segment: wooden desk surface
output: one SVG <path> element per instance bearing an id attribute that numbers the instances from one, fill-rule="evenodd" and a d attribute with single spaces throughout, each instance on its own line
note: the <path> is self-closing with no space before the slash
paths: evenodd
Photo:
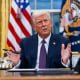
<path id="1" fill-rule="evenodd" d="M 8 72 L 4 70 L 0 70 L 0 80 L 54 80 L 52 79 L 60 80 L 80 80 L 80 75 L 71 75 L 73 74 L 69 75 L 70 74 L 62 75 L 31 75 L 33 74 L 29 75 L 20 75 L 20 72 Z M 24 71 L 24 73 L 25 73 L 25 72 Z"/>

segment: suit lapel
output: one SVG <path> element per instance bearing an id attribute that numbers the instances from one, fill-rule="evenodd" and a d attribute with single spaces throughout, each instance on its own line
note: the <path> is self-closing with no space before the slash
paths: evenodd
<path id="1" fill-rule="evenodd" d="M 38 35 L 36 35 L 34 39 L 34 48 L 35 46 L 33 54 L 34 53 L 36 54 L 34 56 L 37 55 L 38 45 Z M 36 56 L 36 57 L 37 57 L 38 56 Z"/>
<path id="2" fill-rule="evenodd" d="M 35 35 L 33 38 L 33 44 L 34 46 L 33 47 L 34 51 L 33 49 L 33 53 L 32 57 L 34 61 L 32 62 L 34 62 L 34 66 L 32 67 L 35 67 L 37 58 L 37 54 L 38 46 L 38 35 Z"/>
<path id="3" fill-rule="evenodd" d="M 48 51 L 47 60 L 47 67 L 49 67 L 49 64 L 51 60 L 53 57 L 54 55 L 55 57 L 55 51 L 58 44 L 58 43 L 54 35 L 52 34 L 51 33 L 51 38 L 50 39 Z"/>

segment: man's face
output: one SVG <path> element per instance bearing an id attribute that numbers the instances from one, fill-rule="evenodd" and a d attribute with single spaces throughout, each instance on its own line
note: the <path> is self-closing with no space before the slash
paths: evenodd
<path id="1" fill-rule="evenodd" d="M 51 22 L 51 21 L 48 15 L 47 14 L 43 14 L 35 18 L 35 28 L 36 26 L 35 30 L 39 35 L 40 37 L 44 38 L 48 37 L 51 31 L 51 25 L 52 27 Z"/>

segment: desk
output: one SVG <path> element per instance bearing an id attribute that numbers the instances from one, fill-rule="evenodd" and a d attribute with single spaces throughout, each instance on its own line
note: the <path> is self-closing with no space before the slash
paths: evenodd
<path id="1" fill-rule="evenodd" d="M 56 79 L 57 80 L 80 80 L 80 75 L 79 74 L 77 75 L 72 75 L 74 74 L 68 75 L 70 74 L 58 75 L 31 75 L 33 74 L 30 75 L 20 75 L 20 72 L 8 72 L 4 70 L 0 70 L 0 80 L 52 80 Z M 23 73 L 25 74 L 25 72 Z"/>

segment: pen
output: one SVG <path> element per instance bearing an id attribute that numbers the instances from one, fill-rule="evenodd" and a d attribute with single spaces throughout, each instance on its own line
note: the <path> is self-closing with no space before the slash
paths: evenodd
<path id="1" fill-rule="evenodd" d="M 12 53 L 21 54 L 19 52 L 11 50 L 5 49 L 2 50 L 7 51 L 11 51 Z"/>

